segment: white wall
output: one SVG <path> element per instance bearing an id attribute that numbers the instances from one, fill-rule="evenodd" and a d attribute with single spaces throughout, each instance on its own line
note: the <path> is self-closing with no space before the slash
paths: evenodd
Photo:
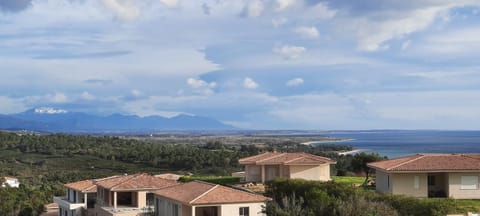
<path id="1" fill-rule="evenodd" d="M 330 177 L 330 164 L 324 164 L 320 165 L 300 165 L 290 166 L 289 171 L 290 169 L 290 178 L 294 179 L 295 178 L 305 179 L 308 180 L 327 181 L 331 180 Z"/>
<path id="2" fill-rule="evenodd" d="M 266 205 L 264 204 L 266 203 L 247 203 L 243 204 L 225 204 L 221 205 L 221 215 L 218 216 L 234 216 L 239 215 L 239 208 L 242 207 L 249 207 L 250 214 L 248 215 L 253 216 L 266 216 L 266 214 L 262 213 L 263 208 L 261 207 Z"/>
<path id="3" fill-rule="evenodd" d="M 376 186 L 376 191 L 382 193 L 391 193 L 392 191 L 392 187 L 388 181 L 390 180 L 389 174 L 386 173 L 379 170 L 375 170 L 376 178 L 375 182 Z"/>
<path id="4" fill-rule="evenodd" d="M 428 173 L 395 173 L 390 175 L 390 181 L 391 179 L 390 185 L 392 188 L 392 194 L 399 194 L 417 197 L 428 197 L 427 174 Z M 414 180 L 416 175 L 419 180 L 419 187 L 417 188 L 414 187 Z"/>
<path id="5" fill-rule="evenodd" d="M 461 189 L 461 176 L 479 176 L 479 181 L 480 179 L 480 173 L 478 172 L 474 172 L 472 173 L 448 173 L 448 185 L 449 190 L 448 193 L 449 197 L 457 199 L 480 199 L 480 185 L 477 184 L 477 189 L 472 189 L 474 190 L 468 189 Z"/>

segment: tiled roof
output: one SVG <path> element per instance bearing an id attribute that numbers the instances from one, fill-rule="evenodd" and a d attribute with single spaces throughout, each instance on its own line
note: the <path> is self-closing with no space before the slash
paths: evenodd
<path id="1" fill-rule="evenodd" d="M 474 170 L 476 171 L 480 171 L 480 154 L 418 154 L 382 161 L 369 163 L 368 166 L 372 168 L 393 172 L 412 171 L 470 171 Z"/>
<path id="2" fill-rule="evenodd" d="M 94 185 L 94 180 L 89 179 L 91 180 L 86 180 L 75 182 L 65 184 L 64 186 L 71 189 L 82 192 L 83 193 L 93 193 L 97 191 L 97 188 L 95 184 Z"/>
<path id="3" fill-rule="evenodd" d="M 159 178 L 149 175 L 145 173 L 139 173 L 141 174 L 136 174 L 120 176 L 117 176 L 99 181 L 95 182 L 96 185 L 108 189 L 112 191 L 120 191 L 143 190 L 155 190 L 174 185 L 178 184 L 176 181 Z"/>
<path id="4" fill-rule="evenodd" d="M 329 164 L 334 164 L 337 162 L 332 159 L 311 154 L 305 153 L 289 153 L 271 152 L 267 152 L 262 154 L 240 159 L 239 162 L 241 164 L 251 164 L 264 165 L 273 164 L 296 165 L 315 165 L 328 163 Z"/>
<path id="5" fill-rule="evenodd" d="M 3 177 L 3 178 L 5 181 L 9 180 L 14 181 L 15 180 L 19 180 L 17 178 L 11 177 L 5 176 L 7 177 Z"/>
<path id="6" fill-rule="evenodd" d="M 193 181 L 188 183 L 178 185 L 159 190 L 154 193 L 157 195 L 183 203 L 189 205 L 223 204 L 238 203 L 247 203 L 264 202 L 270 200 L 270 198 L 266 197 L 256 194 L 231 188 L 199 181 Z"/>

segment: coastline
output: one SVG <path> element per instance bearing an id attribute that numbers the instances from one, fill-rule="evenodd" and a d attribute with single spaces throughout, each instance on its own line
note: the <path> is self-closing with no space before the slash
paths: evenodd
<path id="1" fill-rule="evenodd" d="M 338 152 L 339 155 L 352 155 L 358 153 L 363 152 L 366 150 L 364 149 L 355 149 L 353 150 L 341 152 Z"/>
<path id="2" fill-rule="evenodd" d="M 327 143 L 331 143 L 344 142 L 353 141 L 356 139 L 336 139 L 334 140 L 330 140 L 314 141 L 310 141 L 301 143 L 301 144 L 306 145 L 318 144 Z"/>

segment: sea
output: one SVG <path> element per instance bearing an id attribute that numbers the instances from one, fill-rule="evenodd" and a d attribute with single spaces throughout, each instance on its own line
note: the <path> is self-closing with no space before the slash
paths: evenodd
<path id="1" fill-rule="evenodd" d="M 376 130 L 374 131 L 330 131 L 319 134 L 326 136 L 344 139 L 348 141 L 341 141 L 335 143 L 351 145 L 355 149 L 366 152 L 376 152 L 383 156 L 391 158 L 419 153 L 480 153 L 480 131 L 449 131 L 427 130 Z"/>

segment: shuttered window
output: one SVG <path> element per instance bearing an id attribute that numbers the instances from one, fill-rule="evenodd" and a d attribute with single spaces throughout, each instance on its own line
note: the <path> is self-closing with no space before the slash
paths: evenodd
<path id="1" fill-rule="evenodd" d="M 461 176 L 461 185 L 460 189 L 469 190 L 473 190 L 478 189 L 478 176 Z"/>

